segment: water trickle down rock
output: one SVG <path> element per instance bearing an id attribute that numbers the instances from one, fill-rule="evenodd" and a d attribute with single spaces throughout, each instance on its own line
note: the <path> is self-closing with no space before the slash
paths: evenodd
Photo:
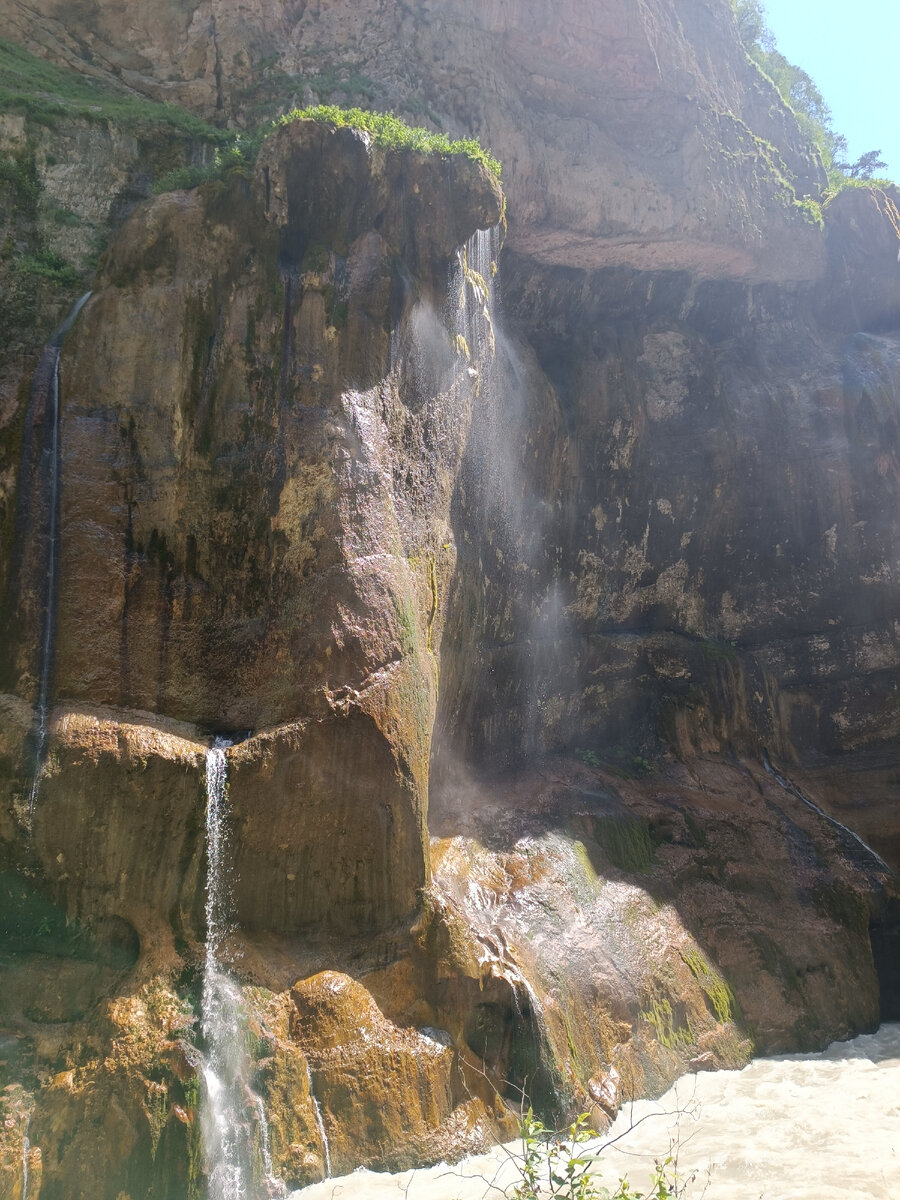
<path id="1" fill-rule="evenodd" d="M 29 655 L 29 647 L 34 646 L 34 673 L 36 677 L 36 701 L 32 780 L 27 799 L 25 818 L 31 827 L 47 745 L 50 686 L 53 668 L 59 566 L 60 468 L 60 360 L 63 343 L 92 293 L 88 291 L 77 300 L 63 323 L 56 329 L 43 351 L 33 377 L 22 448 L 20 479 L 17 503 L 15 556 L 11 573 L 7 609 L 20 655 Z M 36 643 L 31 638 L 35 629 L 40 630 Z"/>

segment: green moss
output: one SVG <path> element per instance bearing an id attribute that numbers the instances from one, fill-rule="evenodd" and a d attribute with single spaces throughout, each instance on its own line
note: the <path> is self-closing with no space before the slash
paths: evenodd
<path id="1" fill-rule="evenodd" d="M 286 125 L 298 120 L 311 120 L 339 127 L 348 127 L 368 132 L 377 146 L 445 156 L 462 155 L 477 163 L 499 178 L 502 170 L 500 162 L 474 139 L 450 139 L 447 134 L 433 132 L 421 127 L 411 127 L 394 114 L 375 113 L 357 108 L 343 108 L 332 105 L 319 105 L 291 111 L 280 118 L 277 124 Z"/>
<path id="2" fill-rule="evenodd" d="M 652 868 L 653 848 L 647 821 L 628 816 L 624 817 L 604 817 L 597 820 L 595 827 L 595 839 L 613 865 L 629 874 L 647 874 Z"/>
<path id="3" fill-rule="evenodd" d="M 705 659 L 712 664 L 720 663 L 735 666 L 739 661 L 737 651 L 731 643 L 714 639 L 707 639 L 702 644 L 702 652 Z"/>
<path id="4" fill-rule="evenodd" d="M 318 275 L 324 275 L 329 271 L 331 264 L 331 255 L 329 250 L 324 246 L 317 243 L 310 243 L 307 247 L 302 260 L 300 269 L 302 273 L 312 273 Z"/>
<path id="5" fill-rule="evenodd" d="M 454 348 L 458 357 L 464 357 L 467 362 L 471 360 L 471 355 L 467 340 L 461 333 L 456 333 L 452 339 Z"/>
<path id="6" fill-rule="evenodd" d="M 418 623 L 414 605 L 412 599 L 407 595 L 400 597 L 394 597 L 393 603 L 395 616 L 397 624 L 400 647 L 404 657 L 412 656 L 415 652 L 418 640 Z"/>
<path id="7" fill-rule="evenodd" d="M 719 1022 L 723 1024 L 733 1021 L 736 1004 L 735 998 L 729 986 L 718 972 L 709 965 L 694 947 L 681 950 L 681 958 L 689 968 L 706 996 Z"/>
<path id="8" fill-rule="evenodd" d="M 36 217 L 42 189 L 37 170 L 35 155 L 32 147 L 26 146 L 11 155 L 0 155 L 0 183 L 5 183 L 11 189 L 13 201 L 12 215 L 31 220 Z"/>
<path id="9" fill-rule="evenodd" d="M 578 1052 L 574 1040 L 568 1014 L 564 1012 L 563 1019 L 567 1044 L 570 1056 L 577 1071 L 578 1065 Z"/>
<path id="10" fill-rule="evenodd" d="M 598 873 L 587 849 L 582 841 L 577 839 L 572 842 L 572 849 L 586 876 L 593 883 L 597 882 L 599 878 Z"/>
<path id="11" fill-rule="evenodd" d="M 693 1043 L 695 1039 L 689 1021 L 684 1025 L 677 1024 L 670 1001 L 666 998 L 658 999 L 654 998 L 649 1009 L 641 1012 L 641 1017 L 653 1027 L 658 1042 L 666 1048 L 674 1051 Z"/>

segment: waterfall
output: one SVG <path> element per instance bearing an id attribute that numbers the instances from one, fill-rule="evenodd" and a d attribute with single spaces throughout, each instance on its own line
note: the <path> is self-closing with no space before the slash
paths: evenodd
<path id="1" fill-rule="evenodd" d="M 451 289 L 451 296 L 456 295 L 457 350 L 467 358 L 469 376 L 475 379 L 482 371 L 476 390 L 480 394 L 486 383 L 489 391 L 496 344 L 493 317 L 495 306 L 494 280 L 500 245 L 499 226 L 489 230 L 478 230 L 458 252 L 458 267 Z"/>
<path id="2" fill-rule="evenodd" d="M 452 282 L 451 297 L 456 297 L 457 350 L 466 357 L 478 402 L 471 441 L 475 496 L 488 526 L 492 526 L 507 570 L 514 564 L 534 582 L 520 600 L 522 607 L 515 622 L 524 633 L 517 650 L 521 657 L 519 669 L 518 723 L 524 754 L 541 751 L 560 678 L 565 676 L 567 665 L 560 645 L 569 630 L 565 586 L 559 576 L 559 565 L 548 553 L 549 522 L 553 519 L 553 505 L 542 492 L 537 446 L 526 456 L 535 398 L 527 358 L 504 329 L 501 297 L 497 286 L 500 246 L 500 228 L 477 231 L 458 253 L 458 266 Z"/>
<path id="3" fill-rule="evenodd" d="M 30 1113 L 25 1118 L 23 1132 L 22 1159 L 22 1179 L 21 1200 L 27 1200 L 29 1176 L 29 1168 L 28 1163 L 30 1148 L 29 1132 L 30 1124 Z"/>
<path id="4" fill-rule="evenodd" d="M 250 1200 L 285 1196 L 285 1188 L 273 1171 L 268 1128 L 263 1101 L 248 1084 L 247 1015 L 239 988 L 226 972 L 221 961 L 225 941 L 232 927 L 232 898 L 227 855 L 227 741 L 217 738 L 206 757 L 206 794 L 207 876 L 205 910 L 207 932 L 203 975 L 201 1028 L 207 1052 L 200 1068 L 205 1092 L 202 1125 L 211 1200 Z M 264 1192 L 253 1187 L 258 1165 L 262 1168 Z"/>
<path id="5" fill-rule="evenodd" d="M 310 1095 L 322 1144 L 326 1179 L 331 1178 L 332 1172 L 329 1143 L 320 1105 L 315 1095 L 311 1071 L 307 1060 L 306 1068 Z"/>
<path id="6" fill-rule="evenodd" d="M 87 291 L 75 304 L 66 319 L 53 334 L 42 356 L 36 375 L 36 380 L 49 374 L 49 386 L 47 390 L 46 418 L 49 429 L 49 445 L 45 445 L 41 458 L 46 458 L 49 487 L 47 522 L 46 577 L 39 656 L 39 683 L 37 705 L 37 727 L 35 735 L 35 765 L 28 804 L 28 820 L 31 825 L 45 757 L 48 727 L 50 681 L 52 672 L 58 584 L 60 459 L 60 359 L 63 342 L 92 293 Z"/>
<path id="7" fill-rule="evenodd" d="M 893 874 L 892 870 L 881 856 L 864 841 L 859 835 L 826 812 L 818 805 L 803 793 L 801 789 L 792 783 L 775 769 L 766 753 L 763 759 L 764 769 L 778 784 L 782 789 L 793 795 L 809 808 L 850 839 L 887 874 Z"/>

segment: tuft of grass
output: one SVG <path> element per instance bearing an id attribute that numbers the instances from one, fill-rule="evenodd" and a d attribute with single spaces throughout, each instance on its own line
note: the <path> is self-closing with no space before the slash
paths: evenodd
<path id="1" fill-rule="evenodd" d="M 311 120 L 339 127 L 348 127 L 364 131 L 371 136 L 376 145 L 390 149 L 400 149 L 428 154 L 449 155 L 463 155 L 482 166 L 499 180 L 502 170 L 501 163 L 474 138 L 452 139 L 446 134 L 433 132 L 422 127 L 411 127 L 392 113 L 378 113 L 356 108 L 343 108 L 333 105 L 317 105 L 291 111 L 280 118 L 276 124 L 287 125 L 299 120 Z"/>

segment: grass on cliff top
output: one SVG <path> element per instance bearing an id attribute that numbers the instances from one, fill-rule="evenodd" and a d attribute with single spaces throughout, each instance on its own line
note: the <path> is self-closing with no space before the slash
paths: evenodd
<path id="1" fill-rule="evenodd" d="M 191 138 L 215 144 L 225 144 L 232 140 L 232 133 L 214 128 L 192 113 L 175 105 L 153 101 L 107 83 L 57 66 L 4 39 L 0 39 L 0 111 L 22 113 L 41 124 L 52 126 L 63 119 L 75 117 L 98 122 L 112 121 L 121 128 L 133 130 L 140 127 L 167 126 Z"/>
<path id="2" fill-rule="evenodd" d="M 400 149 L 440 155 L 463 155 L 482 166 L 499 179 L 502 171 L 501 163 L 474 138 L 452 139 L 446 134 L 433 132 L 422 127 L 411 127 L 394 114 L 377 113 L 357 108 L 343 108 L 332 105 L 318 105 L 302 109 L 296 109 L 282 116 L 277 123 L 283 125 L 304 119 L 362 130 L 371 135 L 376 145 L 391 149 Z"/>

